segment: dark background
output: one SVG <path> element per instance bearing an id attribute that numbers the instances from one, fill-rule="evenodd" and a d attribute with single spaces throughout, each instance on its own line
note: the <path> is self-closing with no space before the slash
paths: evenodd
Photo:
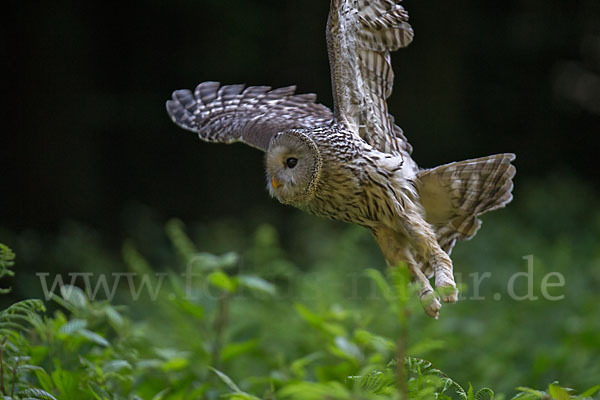
<path id="1" fill-rule="evenodd" d="M 210 145 L 171 124 L 163 105 L 174 89 L 190 88 L 207 79 L 230 83 L 265 84 L 275 87 L 297 84 L 299 92 L 316 92 L 321 103 L 332 106 L 324 31 L 329 5 L 327 0 L 200 0 L 107 2 L 103 1 L 8 1 L 3 18 L 5 104 L 0 152 L 2 188 L 0 199 L 0 226 L 16 232 L 31 228 L 52 233 L 66 220 L 76 220 L 119 238 L 119 227 L 132 204 L 143 204 L 164 217 L 177 216 L 185 220 L 204 221 L 225 216 L 239 217 L 264 210 L 281 213 L 288 209 L 267 198 L 260 152 L 242 145 Z M 477 0 L 441 1 L 405 1 L 416 36 L 410 47 L 393 54 L 396 82 L 389 108 L 415 148 L 413 156 L 424 168 L 460 159 L 511 151 L 517 153 L 517 188 L 525 182 L 567 170 L 598 189 L 598 155 L 600 136 L 600 0 L 527 0 L 494 2 Z"/>

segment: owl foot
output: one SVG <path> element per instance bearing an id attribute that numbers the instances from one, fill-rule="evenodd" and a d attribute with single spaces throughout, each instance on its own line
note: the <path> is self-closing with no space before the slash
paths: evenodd
<path id="1" fill-rule="evenodd" d="M 435 276 L 435 286 L 443 302 L 450 303 L 455 303 L 458 299 L 458 293 L 452 272 L 452 262 L 445 252 L 431 258 L 431 264 L 433 268 Z"/>
<path id="2" fill-rule="evenodd" d="M 439 287 L 441 286 L 436 286 L 436 288 L 443 302 L 448 303 L 456 303 L 458 299 L 458 291 L 455 286 L 447 286 Z"/>
<path id="3" fill-rule="evenodd" d="M 442 306 L 442 304 L 440 303 L 438 295 L 432 290 L 430 290 L 420 294 L 420 300 L 425 312 L 429 317 L 437 319 L 439 317 L 439 313 Z"/>

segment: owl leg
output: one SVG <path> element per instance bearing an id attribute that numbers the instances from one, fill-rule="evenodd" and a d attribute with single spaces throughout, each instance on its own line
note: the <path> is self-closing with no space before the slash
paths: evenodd
<path id="1" fill-rule="evenodd" d="M 410 251 L 405 251 L 405 255 L 406 261 L 414 281 L 418 283 L 420 287 L 418 293 L 420 301 L 427 315 L 433 318 L 438 318 L 441 307 L 442 306 L 439 300 L 439 297 L 433 289 L 427 277 L 423 273 L 419 267 Z"/>
<path id="2" fill-rule="evenodd" d="M 433 318 L 438 318 L 441 305 L 439 298 L 433 289 L 428 279 L 420 269 L 418 264 L 413 256 L 409 245 L 403 237 L 399 233 L 387 228 L 373 231 L 374 236 L 380 247 L 388 265 L 392 267 L 397 265 L 403 261 L 407 264 L 413 280 L 419 287 L 418 293 L 422 305 L 427 315 Z"/>
<path id="3" fill-rule="evenodd" d="M 454 279 L 452 262 L 447 253 L 438 244 L 434 231 L 417 210 L 410 210 L 407 206 L 404 210 L 404 214 L 401 218 L 402 223 L 402 227 L 408 238 L 420 257 L 432 267 L 435 277 L 435 286 L 444 302 L 456 303 L 458 294 Z"/>

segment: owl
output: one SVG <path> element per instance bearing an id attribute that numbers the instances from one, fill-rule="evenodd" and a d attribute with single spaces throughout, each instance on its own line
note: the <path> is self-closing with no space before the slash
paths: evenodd
<path id="1" fill-rule="evenodd" d="M 500 154 L 442 165 L 431 169 L 421 169 L 411 157 L 412 147 L 388 111 L 386 100 L 391 95 L 394 77 L 389 53 L 406 46 L 412 41 L 413 35 L 406 10 L 394 0 L 332 0 L 326 30 L 334 103 L 333 111 L 317 102 L 314 94 L 295 94 L 295 86 L 273 89 L 267 86 L 221 85 L 216 82 L 203 82 L 193 90 L 176 90 L 166 104 L 167 112 L 176 125 L 197 134 L 203 141 L 223 143 L 241 142 L 264 151 L 268 193 L 279 201 L 315 215 L 361 225 L 371 231 L 390 268 L 405 263 L 419 288 L 418 295 L 427 315 L 438 318 L 442 302 L 452 303 L 458 300 L 450 253 L 457 240 L 471 239 L 480 227 L 479 215 L 505 206 L 512 198 L 515 154 Z"/>

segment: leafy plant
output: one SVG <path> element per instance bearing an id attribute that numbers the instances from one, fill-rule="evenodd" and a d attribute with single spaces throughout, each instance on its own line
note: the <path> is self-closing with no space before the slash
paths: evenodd
<path id="1" fill-rule="evenodd" d="M 384 263 L 364 229 L 295 221 L 304 231 L 286 242 L 272 225 L 263 224 L 246 234 L 237 226 L 221 225 L 186 228 L 181 221 L 171 220 L 164 226 L 145 223 L 143 236 L 127 240 L 121 249 L 120 261 L 83 229 L 77 229 L 38 251 L 47 258 L 37 262 L 60 265 L 61 260 L 76 260 L 87 280 L 63 281 L 45 303 L 35 299 L 17 301 L 0 311 L 0 395 L 13 399 L 126 399 L 130 400 L 235 399 L 421 399 L 499 400 L 511 398 L 516 382 L 523 382 L 512 399 L 598 399 L 600 368 L 594 360 L 600 346 L 595 285 L 600 278 L 595 268 L 600 260 L 600 215 L 579 215 L 580 204 L 566 217 L 557 214 L 550 219 L 539 213 L 539 206 L 533 199 L 526 210 L 487 225 L 464 253 L 459 245 L 454 255 L 465 299 L 444 309 L 443 318 L 435 322 L 425 317 L 403 266 L 388 269 L 372 268 Z M 523 254 L 535 254 L 533 284 L 537 289 L 546 272 L 561 272 L 567 282 L 564 301 L 544 301 L 538 288 L 534 293 L 541 300 L 516 302 L 509 299 L 476 301 L 469 275 L 483 266 L 495 275 L 476 294 L 481 297 L 504 291 L 497 285 L 523 269 Z M 0 244 L 0 277 L 13 278 L 14 252 Z M 567 236 L 552 225 L 557 218 L 573 227 Z M 581 387 L 593 386 L 578 392 L 552 382 L 554 378 Z M 22 289 L 21 270 L 12 293 L 3 289 L 3 300 Z M 549 225 L 544 237 L 531 227 Z M 588 221 L 587 231 L 574 228 L 583 220 Z M 558 206 L 562 191 L 552 190 Z M 222 254 L 205 251 L 219 248 Z M 600 209 L 589 203 L 587 210 Z M 545 197 L 535 192 L 532 198 Z"/>

